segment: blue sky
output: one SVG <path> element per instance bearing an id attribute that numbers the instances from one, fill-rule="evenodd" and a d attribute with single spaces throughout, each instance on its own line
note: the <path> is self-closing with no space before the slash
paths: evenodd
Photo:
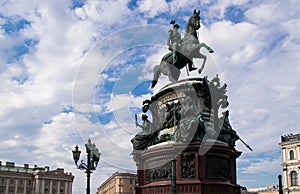
<path id="1" fill-rule="evenodd" d="M 27 1 L 7 0 L 0 2 L 0 103 L 0 158 L 3 162 L 14 161 L 18 165 L 28 164 L 41 166 L 49 165 L 53 169 L 62 167 L 76 176 L 73 186 L 74 193 L 83 193 L 85 188 L 81 183 L 85 181 L 84 173 L 76 169 L 73 163 L 71 151 L 77 143 L 81 150 L 89 137 L 95 142 L 102 154 L 99 166 L 92 176 L 92 192 L 96 192 L 96 188 L 114 172 L 135 172 L 135 165 L 130 155 L 132 150 L 130 139 L 139 131 L 134 124 L 134 114 L 141 114 L 141 102 L 155 93 L 169 81 L 164 76 L 154 90 L 149 89 L 153 67 L 159 63 L 163 55 L 168 52 L 166 46 L 167 32 L 171 27 L 168 23 L 174 19 L 179 23 L 182 36 L 188 16 L 196 9 L 200 9 L 201 22 L 202 26 L 199 31 L 200 40 L 208 44 L 216 51 L 213 55 L 202 50 L 209 58 L 201 76 L 207 75 L 211 78 L 219 74 L 223 83 L 227 83 L 231 124 L 241 137 L 254 149 L 252 153 L 238 141 L 236 148 L 244 153 L 238 160 L 238 184 L 251 188 L 277 184 L 277 177 L 281 172 L 281 152 L 278 145 L 281 135 L 292 133 L 299 133 L 300 126 L 297 118 L 300 112 L 299 72 L 300 68 L 300 8 L 296 0 L 281 1 L 277 0 L 242 0 L 238 1 L 222 0 L 167 0 L 148 0 L 140 1 L 118 0 L 113 1 L 95 0 L 59 0 L 43 1 L 33 0 Z M 182 71 L 180 79 L 187 78 L 186 72 Z M 199 67 L 202 61 L 194 60 L 195 64 Z M 200 76 L 195 71 L 190 77 Z"/>

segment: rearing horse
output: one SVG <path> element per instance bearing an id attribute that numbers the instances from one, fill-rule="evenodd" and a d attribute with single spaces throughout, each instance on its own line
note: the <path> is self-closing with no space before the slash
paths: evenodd
<path id="1" fill-rule="evenodd" d="M 154 73 L 151 88 L 155 87 L 161 74 L 161 73 L 168 76 L 170 81 L 173 82 L 178 81 L 180 74 L 180 69 L 184 68 L 187 64 L 192 65 L 193 58 L 198 58 L 203 59 L 202 67 L 197 72 L 201 73 L 205 65 L 207 57 L 200 53 L 200 47 L 204 47 L 211 53 L 215 52 L 211 48 L 204 43 L 199 43 L 197 34 L 197 30 L 201 27 L 200 22 L 200 11 L 197 12 L 195 8 L 193 15 L 189 19 L 187 23 L 185 31 L 185 35 L 181 42 L 177 56 L 177 61 L 173 66 L 173 61 L 172 52 L 170 52 L 163 57 L 160 64 L 154 67 Z"/>

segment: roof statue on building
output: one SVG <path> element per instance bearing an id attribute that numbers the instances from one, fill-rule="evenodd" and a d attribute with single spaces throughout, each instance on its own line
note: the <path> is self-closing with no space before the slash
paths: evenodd
<path id="1" fill-rule="evenodd" d="M 196 58 L 203 59 L 202 65 L 198 71 L 200 75 L 204 67 L 207 58 L 204 54 L 200 53 L 200 48 L 204 47 L 211 53 L 215 52 L 211 48 L 204 43 L 200 43 L 198 39 L 197 30 L 201 28 L 200 21 L 200 10 L 198 11 L 195 9 L 192 15 L 187 22 L 185 30 L 184 38 L 183 39 L 178 31 L 179 25 L 173 20 L 169 23 L 173 25 L 173 29 L 168 32 L 168 39 L 167 44 L 169 48 L 170 52 L 163 56 L 160 65 L 154 66 L 154 73 L 151 87 L 154 88 L 157 83 L 159 78 L 161 74 L 167 75 L 172 83 L 173 82 L 178 81 L 180 74 L 180 70 L 188 65 L 188 71 L 192 71 L 198 69 L 193 66 L 193 59 Z"/>

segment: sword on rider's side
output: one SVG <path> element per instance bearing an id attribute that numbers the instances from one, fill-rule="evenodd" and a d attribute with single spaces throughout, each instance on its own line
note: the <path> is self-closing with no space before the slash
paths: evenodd
<path id="1" fill-rule="evenodd" d="M 251 151 L 253 151 L 251 147 L 247 144 L 239 137 L 239 140 Z"/>

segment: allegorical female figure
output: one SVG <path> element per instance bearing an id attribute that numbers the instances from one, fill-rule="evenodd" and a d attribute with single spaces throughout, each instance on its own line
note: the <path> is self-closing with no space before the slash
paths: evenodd
<path id="1" fill-rule="evenodd" d="M 142 117 L 143 124 L 139 124 L 136 120 L 136 126 L 140 127 L 143 130 L 134 136 L 131 141 L 132 142 L 134 151 L 137 150 L 144 150 L 148 147 L 152 145 L 156 139 L 157 135 L 157 132 L 153 132 L 152 128 L 152 124 L 151 121 L 148 120 L 148 116 L 145 114 L 143 114 Z"/>

